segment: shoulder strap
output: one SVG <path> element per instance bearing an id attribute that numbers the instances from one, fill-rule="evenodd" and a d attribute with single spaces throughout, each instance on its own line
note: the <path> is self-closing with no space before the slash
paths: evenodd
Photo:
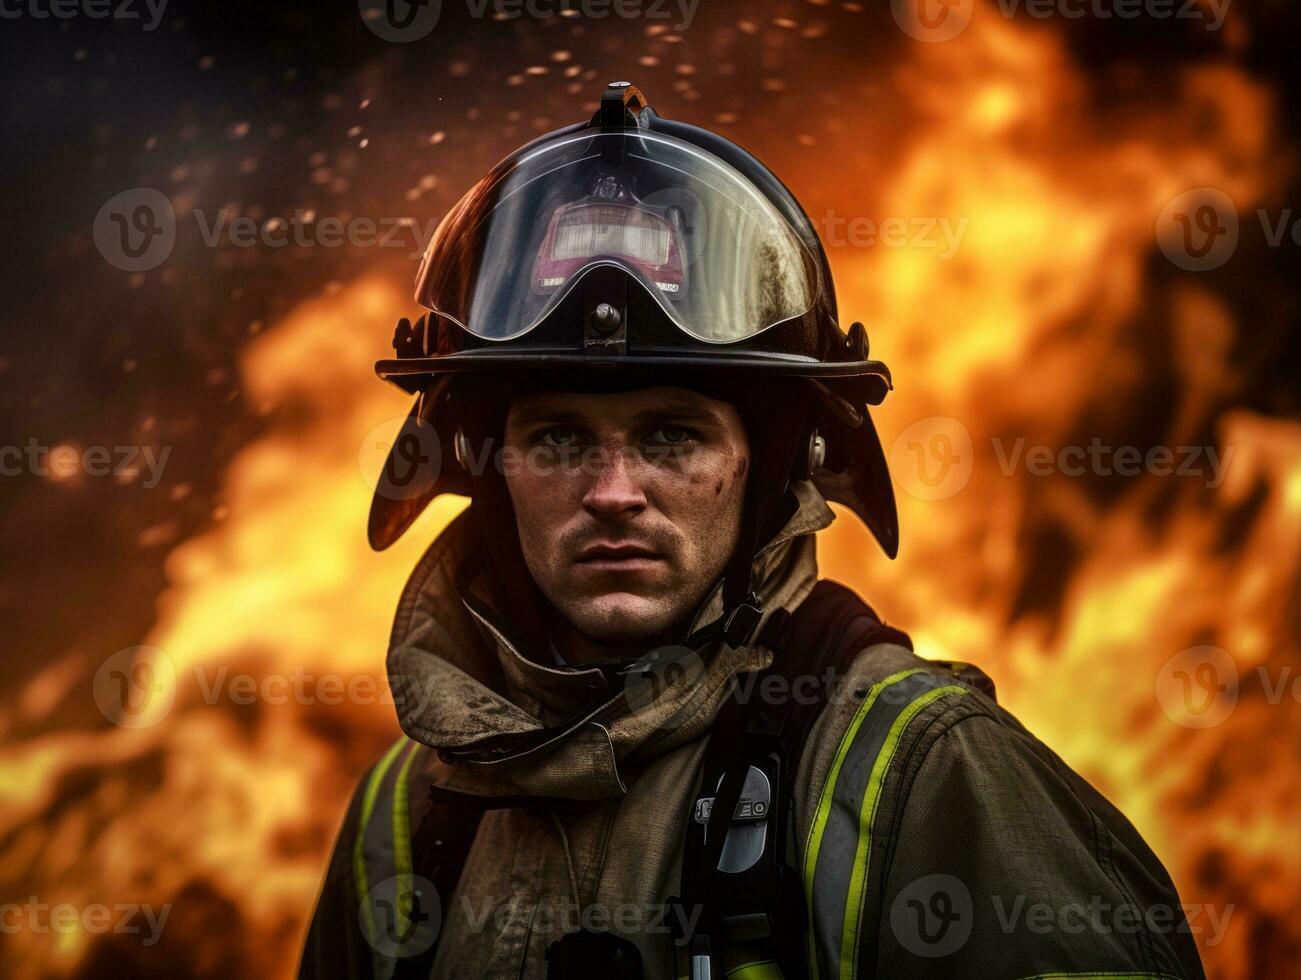
<path id="1" fill-rule="evenodd" d="M 821 679 L 837 677 L 847 670 L 860 650 L 878 643 L 889 643 L 913 650 L 911 638 L 901 630 L 885 624 L 870 605 L 849 588 L 831 579 L 817 581 L 813 590 L 791 615 L 789 647 L 776 658 L 786 660 L 790 672 L 810 674 Z M 791 705 L 787 724 L 790 743 L 796 752 L 801 751 L 829 691 L 815 688 L 822 697 L 815 699 L 801 699 Z M 798 755 L 791 761 L 798 764 Z"/>
<path id="2" fill-rule="evenodd" d="M 838 676 L 865 646 L 884 641 L 912 648 L 906 633 L 883 625 L 873 610 L 846 586 L 823 579 L 792 614 L 780 609 L 769 617 L 757 641 L 775 651 L 772 666 L 759 674 L 735 679 L 732 695 L 720 710 L 705 751 L 700 788 L 689 819 L 683 857 L 681 901 L 693 912 L 700 907 L 700 928 L 689 938 L 694 972 L 712 967 L 717 948 L 737 940 L 767 942 L 788 980 L 806 975 L 801 943 L 805 917 L 799 877 L 784 861 L 794 778 L 806 737 Z M 749 856 L 723 860 L 733 829 L 750 842 Z M 756 831 L 760 806 L 766 827 Z"/>

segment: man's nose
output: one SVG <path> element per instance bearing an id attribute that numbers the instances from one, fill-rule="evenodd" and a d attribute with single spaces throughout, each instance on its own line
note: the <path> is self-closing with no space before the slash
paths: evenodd
<path id="1" fill-rule="evenodd" d="M 646 507 L 647 500 L 640 481 L 641 469 L 634 453 L 621 449 L 599 453 L 590 470 L 591 483 L 583 497 L 583 505 L 594 515 L 611 516 L 623 513 L 636 514 Z"/>

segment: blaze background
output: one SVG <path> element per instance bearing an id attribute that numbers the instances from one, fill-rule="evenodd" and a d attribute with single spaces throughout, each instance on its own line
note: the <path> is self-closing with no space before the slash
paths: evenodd
<path id="1" fill-rule="evenodd" d="M 823 574 L 853 584 L 928 655 L 973 660 L 995 677 L 1004 703 L 1133 819 L 1172 872 L 1183 898 L 1230 917 L 1221 943 L 1198 935 L 1213 978 L 1286 977 L 1301 957 L 1297 662 L 1301 447 L 1297 386 L 1297 243 L 1270 247 L 1256 209 L 1274 222 L 1301 201 L 1297 182 L 1296 11 L 1287 4 L 1234 2 L 1220 31 L 1197 19 L 1005 16 L 993 0 L 977 0 L 968 29 L 944 44 L 910 39 L 885 3 L 701 3 L 691 21 L 576 17 L 476 19 L 450 1 L 428 38 L 400 46 L 372 34 L 354 6 L 171 2 L 154 32 L 128 20 L 4 19 L 3 331 L 0 341 L 0 409 L 6 446 L 170 448 L 161 483 L 146 489 L 147 471 L 99 478 L 78 470 L 67 448 L 44 476 L 26 465 L 0 480 L 0 601 L 5 631 L 0 710 L 0 894 L 5 902 L 172 904 L 160 943 L 146 947 L 138 934 L 5 930 L 0 969 L 4 977 L 289 977 L 330 844 L 352 785 L 398 731 L 382 699 L 208 697 L 196 677 L 369 677 L 382 689 L 387 630 L 400 587 L 424 546 L 464 503 L 446 498 L 390 553 L 371 555 L 363 540 L 371 479 L 407 399 L 372 378 L 370 363 L 388 350 L 395 318 L 413 311 L 414 235 L 397 247 L 205 247 L 191 213 L 288 220 L 295 214 L 434 222 L 491 164 L 530 137 L 589 115 L 605 81 L 629 77 L 661 112 L 713 128 L 753 150 L 790 185 L 821 229 L 856 218 L 967 220 L 957 254 L 942 260 L 935 237 L 902 246 L 831 243 L 843 324 L 862 319 L 898 385 L 876 416 L 896 464 L 904 544 L 889 564 L 847 513 L 819 538 Z M 1212 446 L 1233 453 L 1219 487 L 1200 477 L 1005 473 L 991 445 L 1087 446 L 1096 437 L 1109 446 Z M 178 215 L 176 249 L 158 269 L 132 275 L 104 261 L 91 236 L 97 212 L 113 195 L 138 186 L 162 190 Z M 1222 188 L 1240 213 L 1239 247 L 1219 269 L 1190 273 L 1157 247 L 1157 217 L 1184 190 Z M 177 685 L 146 728 L 115 726 L 97 706 L 96 673 L 112 654 L 143 644 L 165 651 Z M 1216 725 L 1188 728 L 1169 707 L 1170 660 L 1202 644 L 1226 650 L 1239 680 Z M 906 443 L 928 447 L 934 417 L 956 420 L 971 437 L 968 483 L 933 501 Z"/>

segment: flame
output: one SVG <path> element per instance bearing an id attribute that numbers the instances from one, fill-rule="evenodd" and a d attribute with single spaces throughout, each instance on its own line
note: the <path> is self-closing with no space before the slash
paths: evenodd
<path id="1" fill-rule="evenodd" d="M 1164 204 L 1187 187 L 1220 186 L 1245 210 L 1277 187 L 1274 108 L 1267 90 L 1228 66 L 1186 68 L 1162 104 L 1104 119 L 1090 102 L 1088 80 L 1053 31 L 1001 19 L 982 6 L 959 42 L 911 45 L 896 82 L 921 127 L 890 173 L 841 174 L 814 187 L 839 199 L 871 185 L 840 208 L 965 221 L 960 247 L 946 260 L 932 247 L 833 249 L 842 311 L 868 310 L 875 349 L 890 359 L 900 383 L 878 416 L 887 446 L 919 420 L 956 421 L 971 439 L 966 486 L 941 501 L 900 492 L 904 555 L 892 566 L 877 558 L 865 532 L 846 514 L 822 539 L 823 574 L 855 585 L 932 656 L 976 662 L 995 677 L 1004 703 L 1129 816 L 1169 867 L 1185 900 L 1233 909 L 1222 944 L 1198 935 L 1210 975 L 1237 980 L 1284 968 L 1264 955 L 1300 941 L 1289 900 L 1298 892 L 1296 702 L 1273 696 L 1297 658 L 1293 621 L 1301 523 L 1301 427 L 1243 410 L 1215 414 L 1229 383 L 1219 365 L 1243 325 L 1212 291 L 1154 261 L 1154 225 Z M 150 646 L 165 700 L 148 705 L 140 727 L 110 726 L 86 707 L 93 674 L 111 651 L 73 651 L 41 670 L 0 719 L 6 734 L 47 717 L 72 718 L 0 749 L 0 848 L 8 876 L 48 903 L 174 903 L 174 918 L 152 960 L 132 937 L 16 932 L 3 959 L 13 978 L 123 972 L 152 976 L 161 960 L 199 972 L 289 977 L 341 810 L 357 778 L 397 730 L 384 698 L 383 655 L 395 600 L 420 550 L 464 504 L 442 499 L 393 550 L 376 556 L 365 546 L 365 519 L 380 452 L 408 409 L 403 396 L 375 382 L 369 367 L 405 301 L 400 285 L 373 273 L 306 302 L 250 342 L 241 362 L 244 394 L 266 426 L 231 462 L 212 529 L 174 548 Z M 1155 475 L 1107 481 L 1005 470 L 997 445 L 1064 447 L 1100 435 L 1123 442 L 1126 421 L 1150 412 L 1165 420 L 1161 445 L 1195 445 L 1208 430 L 1226 471 L 1218 486 Z M 1235 710 L 1215 728 L 1184 728 L 1165 715 L 1155 689 L 1164 664 L 1198 643 L 1229 650 L 1242 681 Z M 239 674 L 256 686 L 308 677 L 309 699 L 241 704 L 231 692 Z M 1169 339 L 1169 363 L 1154 364 L 1139 341 L 1154 308 Z M 369 685 L 376 698 L 327 703 L 322 677 Z M 825 158 L 855 167 L 850 134 L 830 134 Z M 1158 373 L 1170 374 L 1170 404 L 1156 404 L 1148 388 Z M 1290 937 L 1261 947 L 1259 935 Z"/>
<path id="2" fill-rule="evenodd" d="M 246 955 L 261 976 L 288 975 L 341 809 L 359 771 L 398 733 L 382 664 L 391 609 L 419 550 L 464 503 L 444 498 L 393 550 L 378 557 L 366 545 L 365 518 L 385 433 L 394 435 L 407 409 L 402 396 L 373 381 L 371 338 L 384 335 L 403 298 L 392 283 L 371 277 L 304 305 L 249 345 L 242 365 L 247 391 L 269 422 L 268 432 L 241 451 L 227 472 L 221 519 L 211 531 L 177 546 L 166 562 L 172 586 L 159 600 L 158 624 L 143 643 L 164 653 L 171 682 L 143 727 L 49 735 L 0 754 L 1 838 L 12 841 L 5 863 L 16 868 L 40 860 L 42 903 L 71 905 L 177 902 L 198 887 L 237 907 Z M 22 698 L 37 711 L 86 680 L 69 661 L 39 674 Z M 10 976 L 44 976 L 47 935 L 24 931 L 12 937 L 22 948 Z M 93 935 L 62 933 L 55 967 L 66 974 L 87 954 Z M 201 931 L 184 939 L 199 945 L 185 960 L 219 959 L 231 936 Z M 79 809 L 60 808 L 60 795 L 95 772 L 95 790 Z M 256 684 L 268 704 L 248 707 L 236 676 Z"/>
<path id="3" fill-rule="evenodd" d="M 1215 488 L 1177 476 L 1110 477 L 1126 486 L 1105 496 L 1086 480 L 1056 472 L 1044 478 L 1002 468 L 1016 440 L 1054 450 L 1120 431 L 1115 401 L 1138 413 L 1153 401 L 1142 389 L 1156 367 L 1136 360 L 1134 334 L 1158 286 L 1147 273 L 1155 223 L 1164 204 L 1187 187 L 1226 187 L 1241 209 L 1254 206 L 1271 185 L 1271 105 L 1265 90 L 1224 69 L 1189 71 L 1179 100 L 1104 135 L 1082 107 L 1083 77 L 1066 63 L 1055 36 L 977 16 L 967 44 L 923 46 L 911 82 L 933 114 L 925 134 L 888 184 L 884 213 L 968 218 L 968 233 L 945 268 L 932 250 L 904 249 L 841 259 L 844 307 L 875 307 L 874 333 L 904 347 L 906 371 L 881 413 L 886 446 L 910 425 L 938 416 L 970 433 L 970 480 L 957 495 L 935 501 L 907 493 L 917 480 L 897 471 L 904 558 L 883 568 L 850 521 L 836 522 L 822 550 L 824 574 L 855 583 L 893 618 L 911 629 L 920 653 L 980 664 L 997 679 L 1001 702 L 1119 806 L 1168 865 L 1185 902 L 1210 905 L 1231 918 L 1222 945 L 1197 934 L 1210 976 L 1230 978 L 1270 975 L 1250 937 L 1284 923 L 1301 874 L 1301 849 L 1295 836 L 1297 704 L 1267 696 L 1290 678 L 1296 659 L 1294 609 L 1301 539 L 1301 426 L 1241 411 L 1210 416 L 1226 382 L 1220 368 L 1239 325 L 1213 294 L 1182 282 L 1167 288 L 1176 394 L 1159 445 L 1190 448 L 1212 421 L 1225 480 Z M 1222 725 L 1204 730 L 1182 728 L 1163 713 L 1155 689 L 1163 665 L 1182 650 L 1204 643 L 1230 650 L 1242 683 L 1236 709 Z M 1035 546 L 1078 556 L 1044 609 L 1025 601 L 1046 587 L 1032 576 L 1061 561 L 1035 561 Z M 1209 144 L 1197 119 L 1233 119 Z"/>

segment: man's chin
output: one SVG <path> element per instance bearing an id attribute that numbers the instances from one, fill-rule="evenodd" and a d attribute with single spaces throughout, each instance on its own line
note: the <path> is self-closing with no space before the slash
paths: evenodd
<path id="1" fill-rule="evenodd" d="M 675 622 L 674 611 L 665 604 L 627 593 L 615 593 L 601 596 L 581 603 L 569 612 L 568 618 L 578 631 L 594 641 L 605 643 L 637 643 L 653 637 L 672 626 Z"/>

